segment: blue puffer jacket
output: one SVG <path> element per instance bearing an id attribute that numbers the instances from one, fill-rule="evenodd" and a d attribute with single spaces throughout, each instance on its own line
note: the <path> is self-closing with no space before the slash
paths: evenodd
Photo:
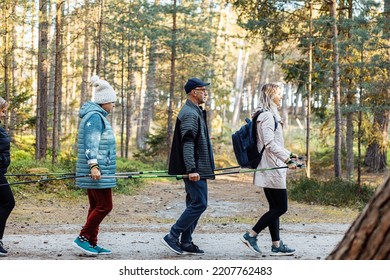
<path id="1" fill-rule="evenodd" d="M 6 131 L 1 127 L 0 128 L 0 174 L 5 174 L 10 164 L 10 138 Z"/>
<path id="2" fill-rule="evenodd" d="M 116 172 L 116 146 L 115 137 L 111 126 L 106 117 L 108 113 L 99 105 L 91 101 L 84 104 L 80 110 L 79 116 L 82 119 L 80 123 L 78 134 L 78 155 L 76 169 L 76 176 L 81 175 L 86 175 L 90 174 L 89 164 L 97 162 L 99 164 L 102 176 L 114 176 Z M 99 180 L 95 181 L 88 177 L 84 177 L 82 178 L 76 178 L 76 185 L 81 188 L 98 189 L 111 188 L 116 186 L 116 178 L 102 178 Z"/>

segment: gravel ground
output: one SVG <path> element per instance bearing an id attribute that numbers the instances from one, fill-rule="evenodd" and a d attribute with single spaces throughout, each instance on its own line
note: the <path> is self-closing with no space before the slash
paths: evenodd
<path id="1" fill-rule="evenodd" d="M 89 257 L 80 253 L 72 244 L 85 220 L 88 205 L 85 196 L 75 200 L 52 198 L 44 198 L 25 194 L 22 200 L 17 200 L 17 205 L 10 217 L 3 241 L 9 250 L 8 260 L 67 260 L 90 259 L 133 260 L 193 259 L 206 260 L 250 260 L 257 259 L 270 260 L 277 259 L 300 260 L 324 260 L 341 239 L 358 213 L 351 210 L 290 202 L 289 210 L 283 217 L 281 224 L 281 237 L 285 244 L 296 249 L 296 255 L 285 257 L 273 257 L 269 255 L 271 242 L 268 231 L 261 232 L 258 243 L 264 254 L 255 254 L 242 244 L 239 237 L 253 225 L 268 206 L 261 190 L 254 187 L 251 183 L 251 176 L 241 175 L 220 177 L 216 180 L 209 182 L 209 207 L 203 215 L 194 234 L 194 242 L 206 253 L 202 256 L 178 256 L 162 245 L 160 241 L 183 210 L 185 194 L 182 181 L 147 181 L 151 184 L 133 196 L 114 195 L 114 209 L 102 223 L 99 235 L 99 245 L 111 249 L 113 253 L 107 256 Z"/>
<path id="2" fill-rule="evenodd" d="M 113 253 L 105 256 L 91 257 L 83 254 L 78 249 L 73 247 L 72 243 L 81 225 L 55 225 L 54 233 L 50 233 L 51 226 L 47 224 L 46 229 L 49 233 L 22 234 L 8 235 L 5 241 L 10 250 L 9 256 L 5 259 L 20 260 L 70 260 L 87 259 L 138 260 L 179 259 L 218 260 L 252 260 L 257 259 L 272 260 L 277 259 L 300 260 L 318 260 L 325 259 L 341 239 L 348 228 L 349 224 L 336 224 L 317 223 L 308 225 L 296 224 L 285 224 L 281 231 L 284 242 L 297 250 L 295 256 L 276 257 L 270 256 L 270 244 L 268 232 L 261 234 L 258 243 L 263 253 L 262 255 L 256 254 L 243 245 L 239 239 L 245 228 L 251 227 L 245 224 L 226 226 L 202 225 L 200 230 L 194 235 L 194 242 L 206 252 L 203 256 L 180 256 L 170 251 L 161 244 L 160 240 L 169 229 L 170 224 L 161 224 L 157 227 L 153 226 L 132 224 L 102 225 L 100 234 L 101 246 L 111 249 Z"/>

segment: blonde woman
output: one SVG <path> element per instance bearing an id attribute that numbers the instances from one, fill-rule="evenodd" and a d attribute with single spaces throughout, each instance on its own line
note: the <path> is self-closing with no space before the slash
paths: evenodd
<path id="1" fill-rule="evenodd" d="M 11 189 L 5 176 L 7 172 L 8 167 L 10 164 L 10 138 L 9 136 L 3 127 L 0 127 L 0 256 L 7 256 L 8 252 L 4 247 L 2 239 L 4 234 L 6 223 L 9 216 L 15 206 L 15 202 L 12 190 Z M 6 118 L 6 114 L 8 107 L 8 102 L 0 97 L 0 122 Z"/>
<path id="2" fill-rule="evenodd" d="M 294 160 L 296 156 L 284 148 L 283 125 L 278 109 L 281 105 L 282 93 L 280 87 L 276 84 L 271 83 L 263 85 L 259 99 L 259 104 L 254 113 L 261 111 L 257 119 L 257 146 L 259 151 L 265 146 L 262 159 L 257 168 L 259 169 L 287 166 L 291 169 L 295 169 L 297 165 Z M 277 169 L 264 172 L 255 172 L 253 182 L 256 187 L 263 188 L 269 206 L 269 210 L 261 216 L 252 229 L 241 237 L 241 241 L 250 249 L 256 253 L 263 254 L 257 244 L 257 237 L 259 233 L 268 227 L 272 241 L 271 250 L 271 255 L 290 255 L 294 254 L 295 250 L 287 247 L 280 239 L 279 232 L 279 218 L 287 211 L 288 203 L 286 184 L 286 169 Z"/>

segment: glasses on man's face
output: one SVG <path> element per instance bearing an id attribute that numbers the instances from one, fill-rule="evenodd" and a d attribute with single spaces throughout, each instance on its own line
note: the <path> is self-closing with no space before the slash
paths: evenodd
<path id="1" fill-rule="evenodd" d="M 194 89 L 195 92 L 200 92 L 205 93 L 207 91 L 204 87 L 204 89 Z"/>

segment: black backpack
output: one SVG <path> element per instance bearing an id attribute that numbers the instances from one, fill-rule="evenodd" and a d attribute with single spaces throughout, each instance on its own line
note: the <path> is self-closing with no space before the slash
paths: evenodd
<path id="1" fill-rule="evenodd" d="M 232 139 L 233 149 L 238 163 L 240 167 L 247 168 L 256 169 L 261 160 L 262 156 L 265 147 L 265 145 L 259 153 L 257 148 L 256 133 L 256 123 L 258 116 L 265 110 L 258 110 L 250 121 L 249 117 L 245 119 L 246 123 L 237 131 L 232 135 Z M 275 126 L 274 130 L 276 130 L 278 125 L 274 117 L 275 122 Z"/>

